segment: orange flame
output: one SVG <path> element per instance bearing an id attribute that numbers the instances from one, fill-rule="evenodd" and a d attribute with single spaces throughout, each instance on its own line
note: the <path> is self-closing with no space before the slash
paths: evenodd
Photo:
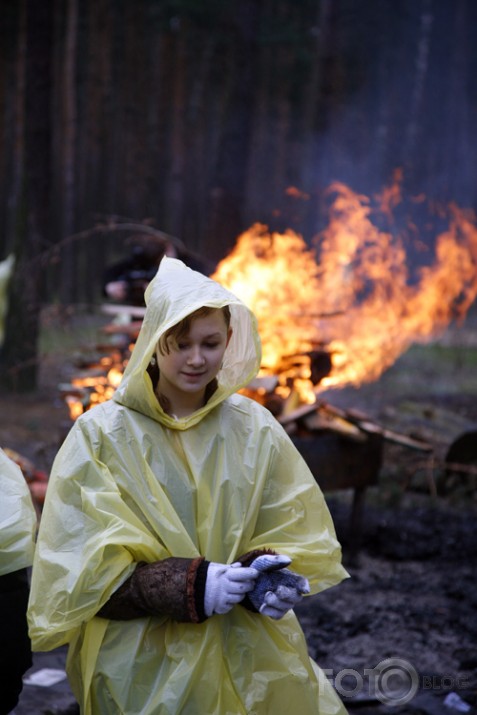
<path id="1" fill-rule="evenodd" d="M 361 384 L 376 380 L 413 342 L 424 342 L 440 334 L 453 319 L 463 317 L 477 295 L 477 232 L 474 215 L 452 204 L 447 211 L 448 228 L 436 237 L 434 265 L 422 267 L 413 277 L 405 245 L 405 236 L 398 234 L 392 218 L 394 208 L 402 201 L 398 183 L 378 196 L 381 205 L 375 210 L 366 196 L 358 195 L 341 182 L 329 187 L 333 195 L 328 226 L 315 241 L 316 251 L 309 248 L 301 237 L 289 230 L 285 234 L 269 233 L 265 226 L 257 224 L 240 236 L 234 249 L 218 266 L 213 278 L 239 296 L 257 315 L 263 346 L 262 375 L 279 373 L 281 387 L 287 387 L 292 376 L 303 401 L 313 401 L 320 390 Z M 316 389 L 310 382 L 310 351 L 321 347 L 331 355 L 332 368 Z M 387 231 L 377 226 L 384 223 L 390 226 Z"/>
<path id="2" fill-rule="evenodd" d="M 271 376 L 251 396 L 273 389 L 293 407 L 297 401 L 314 402 L 319 391 L 374 381 L 413 343 L 427 341 L 441 334 L 453 319 L 462 319 L 477 296 L 477 232 L 475 215 L 454 205 L 439 211 L 439 218 L 446 220 L 448 227 L 436 236 L 433 264 L 413 271 L 406 240 L 409 230 L 413 238 L 412 248 L 424 255 L 430 250 L 413 223 L 401 233 L 397 232 L 394 214 L 402 202 L 400 183 L 402 175 L 397 171 L 394 183 L 375 198 L 375 209 L 368 197 L 355 193 L 343 183 L 333 183 L 328 190 L 333 197 L 328 225 L 310 248 L 299 235 L 288 229 L 284 234 L 269 232 L 266 226 L 257 223 L 240 236 L 233 250 L 218 266 L 212 277 L 241 298 L 257 315 L 263 347 L 263 358 L 260 377 Z M 111 397 L 120 382 L 127 360 L 118 353 L 100 360 L 99 374 L 75 379 L 66 400 L 73 420 L 92 406 Z M 314 376 L 312 360 L 316 354 L 328 354 L 332 366 L 326 376 Z M 287 193 L 291 196 L 309 199 L 292 186 Z M 413 199 L 413 203 L 422 207 L 426 200 L 422 195 Z"/>

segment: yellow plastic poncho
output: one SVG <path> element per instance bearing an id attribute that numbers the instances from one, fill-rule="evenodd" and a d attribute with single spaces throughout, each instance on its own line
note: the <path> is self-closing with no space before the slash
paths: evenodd
<path id="1" fill-rule="evenodd" d="M 27 483 L 19 467 L 0 449 L 0 487 L 1 491 L 0 502 L 0 576 L 6 575 L 30 566 L 33 562 L 34 544 L 37 522 L 37 518 Z"/>
<path id="2" fill-rule="evenodd" d="M 94 408 L 78 419 L 55 459 L 45 502 L 33 571 L 29 612 L 30 630 L 34 650 L 48 650 L 69 642 L 68 671 L 71 685 L 84 714 L 197 715 L 308 715 L 345 713 L 339 698 L 309 657 L 303 633 L 292 611 L 278 622 L 237 605 L 226 615 L 216 615 L 201 624 L 178 623 L 164 616 L 114 622 L 94 615 L 131 573 L 139 560 L 151 562 L 172 556 L 194 558 L 200 556 L 215 562 L 232 563 L 240 554 L 266 546 L 293 558 L 292 568 L 309 579 L 313 594 L 340 581 L 347 575 L 340 563 L 340 549 L 322 493 L 295 447 L 271 414 L 256 402 L 234 393 L 257 373 L 260 360 L 260 344 L 253 314 L 234 296 L 213 281 L 185 267 L 179 260 L 165 258 L 146 293 L 146 317 L 123 379 L 112 400 Z M 233 334 L 218 378 L 220 386 L 204 408 L 178 421 L 162 412 L 146 369 L 161 333 L 202 305 L 220 307 L 227 304 L 231 307 Z"/>

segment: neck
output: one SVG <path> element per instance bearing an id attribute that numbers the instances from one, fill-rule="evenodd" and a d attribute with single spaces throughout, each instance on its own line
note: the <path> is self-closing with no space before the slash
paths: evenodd
<path id="1" fill-rule="evenodd" d="M 200 394 L 182 395 L 174 395 L 167 391 L 162 391 L 159 383 L 154 391 L 164 411 L 169 414 L 179 418 L 186 417 L 204 406 L 206 401 L 205 396 L 205 392 Z"/>

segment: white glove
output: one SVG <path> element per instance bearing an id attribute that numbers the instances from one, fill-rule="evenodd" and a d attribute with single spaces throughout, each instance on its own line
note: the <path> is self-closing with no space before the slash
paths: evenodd
<path id="1" fill-rule="evenodd" d="M 258 577 L 258 571 L 249 567 L 244 567 L 238 562 L 229 565 L 211 562 L 208 567 L 205 589 L 204 604 L 204 608 L 205 614 L 209 617 L 214 614 L 224 614 L 231 610 L 233 606 L 241 601 L 250 590 L 254 587 L 256 578 Z"/>

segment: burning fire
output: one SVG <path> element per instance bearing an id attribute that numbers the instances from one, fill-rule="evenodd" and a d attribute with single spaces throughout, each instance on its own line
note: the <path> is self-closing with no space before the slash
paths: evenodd
<path id="1" fill-rule="evenodd" d="M 334 183 L 328 193 L 333 196 L 328 227 L 315 239 L 312 250 L 301 237 L 289 230 L 285 234 L 269 233 L 265 226 L 256 224 L 240 236 L 234 249 L 218 266 L 213 278 L 239 296 L 257 315 L 263 346 L 262 376 L 277 374 L 284 397 L 292 384 L 303 402 L 314 402 L 318 391 L 375 381 L 413 342 L 425 342 L 441 334 L 451 321 L 463 317 L 477 295 L 477 233 L 475 218 L 453 204 L 447 211 L 447 228 L 436 236 L 434 264 L 420 268 L 413 275 L 407 250 L 417 248 L 422 251 L 423 244 L 416 241 L 406 249 L 407 233 L 399 235 L 393 221 L 393 212 L 401 201 L 398 183 L 382 193 L 374 209 L 369 198 L 357 194 L 344 184 Z M 313 356 L 324 350 L 331 359 L 329 373 L 313 384 Z"/>
<path id="2" fill-rule="evenodd" d="M 291 229 L 282 234 L 269 232 L 266 226 L 257 223 L 238 238 L 235 248 L 218 266 L 212 277 L 241 298 L 257 315 L 263 347 L 263 359 L 258 387 L 249 392 L 258 399 L 265 392 L 273 391 L 289 410 L 301 403 L 314 403 L 319 392 L 374 381 L 413 343 L 427 341 L 440 335 L 453 319 L 463 318 L 477 295 L 477 232 L 475 215 L 454 205 L 432 217 L 426 208 L 426 224 L 434 218 L 444 226 L 432 234 L 435 245 L 429 264 L 414 268 L 415 258 L 431 256 L 431 250 L 412 222 L 399 232 L 394 216 L 402 206 L 399 174 L 396 181 L 372 201 L 341 183 L 329 186 L 330 216 L 326 229 L 315 238 L 311 247 Z M 73 419 L 93 405 L 110 398 L 120 381 L 127 359 L 118 355 L 103 359 L 98 375 L 75 379 L 65 395 Z M 416 206 L 424 207 L 425 197 L 413 199 Z"/>

